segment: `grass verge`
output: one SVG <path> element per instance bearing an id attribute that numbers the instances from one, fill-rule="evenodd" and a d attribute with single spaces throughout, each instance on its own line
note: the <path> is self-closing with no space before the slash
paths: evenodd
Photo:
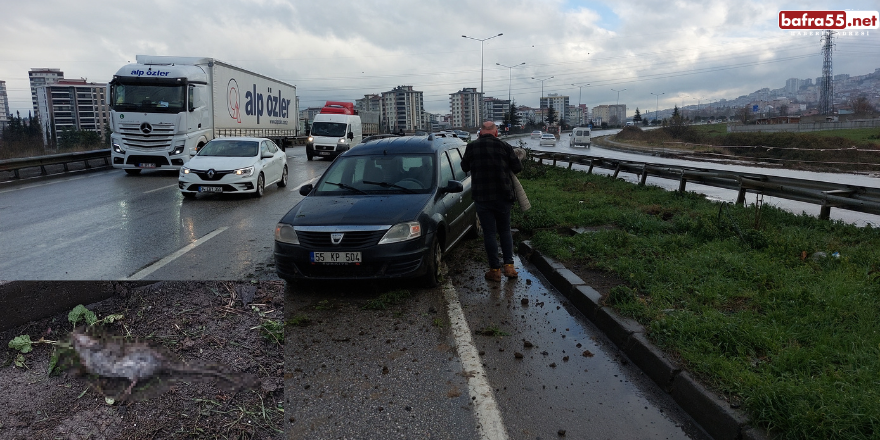
<path id="1" fill-rule="evenodd" d="M 796 215 L 764 204 L 760 209 L 722 205 L 692 193 L 681 194 L 654 187 L 641 187 L 610 178 L 529 162 L 520 179 L 533 205 L 528 213 L 515 212 L 514 225 L 530 236 L 535 248 L 560 261 L 613 272 L 626 283 L 613 289 L 605 301 L 624 315 L 637 319 L 648 329 L 650 338 L 708 384 L 741 403 L 756 424 L 785 439 L 834 439 L 877 438 L 880 426 L 880 231 L 873 227 L 860 228 L 839 222 L 821 221 L 805 214 Z M 596 227 L 597 231 L 569 237 L 556 231 L 560 227 Z"/>

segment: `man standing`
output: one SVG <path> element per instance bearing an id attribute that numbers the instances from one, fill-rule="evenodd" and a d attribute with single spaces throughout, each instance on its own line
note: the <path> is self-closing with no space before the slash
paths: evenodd
<path id="1" fill-rule="evenodd" d="M 462 162 L 462 170 L 471 173 L 473 198 L 478 216 L 484 233 L 484 244 L 491 269 L 484 275 L 487 280 L 500 282 L 502 274 L 510 279 L 519 276 L 513 266 L 513 243 L 510 225 L 510 213 L 515 197 L 511 174 L 522 171 L 522 164 L 510 145 L 497 138 L 499 128 L 491 121 L 487 121 L 482 124 L 478 139 L 468 144 Z M 496 232 L 500 238 L 503 261 L 499 260 Z"/>

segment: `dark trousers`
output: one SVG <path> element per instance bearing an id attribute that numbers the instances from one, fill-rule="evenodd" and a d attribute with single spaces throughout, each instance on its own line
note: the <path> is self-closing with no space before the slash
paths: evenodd
<path id="1" fill-rule="evenodd" d="M 502 264 L 498 256 L 498 243 L 496 240 L 496 233 L 500 238 L 503 260 L 504 264 L 513 264 L 513 243 L 510 224 L 510 213 L 513 202 L 507 201 L 490 201 L 488 202 L 475 202 L 476 212 L 482 226 L 484 239 L 484 245 L 486 250 L 490 268 L 495 269 L 500 268 Z"/>

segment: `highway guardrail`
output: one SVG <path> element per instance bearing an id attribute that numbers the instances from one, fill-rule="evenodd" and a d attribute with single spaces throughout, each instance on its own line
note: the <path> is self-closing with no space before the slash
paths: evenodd
<path id="1" fill-rule="evenodd" d="M 92 160 L 103 159 L 104 165 L 109 167 L 110 149 L 81 152 L 65 153 L 34 157 L 0 160 L 0 171 L 13 172 L 15 179 L 20 179 L 20 170 L 35 167 L 40 167 L 40 175 L 47 175 L 46 165 L 63 165 L 65 173 L 69 171 L 68 164 L 79 162 L 83 162 L 86 169 L 93 168 L 89 161 Z"/>
<path id="2" fill-rule="evenodd" d="M 830 219 L 830 209 L 834 207 L 876 215 L 880 215 L 880 188 L 859 186 L 803 179 L 781 177 L 756 173 L 726 171 L 704 168 L 605 158 L 596 156 L 532 151 L 530 156 L 541 164 L 545 160 L 550 160 L 555 167 L 558 161 L 567 162 L 570 170 L 574 164 L 586 166 L 588 175 L 595 168 L 612 170 L 614 179 L 622 172 L 632 173 L 639 177 L 639 185 L 644 185 L 648 176 L 680 181 L 678 191 L 684 192 L 688 182 L 738 191 L 737 204 L 744 205 L 747 192 L 820 205 L 819 219 Z"/>

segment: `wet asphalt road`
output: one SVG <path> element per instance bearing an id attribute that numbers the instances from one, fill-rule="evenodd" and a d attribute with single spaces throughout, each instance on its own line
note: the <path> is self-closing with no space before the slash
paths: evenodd
<path id="1" fill-rule="evenodd" d="M 258 199 L 240 195 L 200 195 L 194 200 L 183 200 L 177 187 L 177 171 L 145 171 L 137 176 L 129 176 L 117 169 L 0 185 L 0 248 L 7 250 L 7 258 L 0 259 L 0 280 L 86 280 L 135 278 L 161 280 L 274 278 L 272 250 L 274 225 L 301 197 L 297 191 L 299 184 L 319 176 L 330 162 L 322 160 L 306 162 L 304 146 L 288 148 L 289 184 L 287 188 L 267 187 L 265 196 Z M 195 243 L 194 247 L 184 253 L 180 252 Z"/>
<path id="2" fill-rule="evenodd" d="M 289 438 L 481 439 L 473 402 L 468 400 L 468 383 L 473 377 L 456 350 L 462 342 L 454 338 L 450 329 L 449 305 L 444 301 L 442 288 L 424 289 L 413 283 L 341 283 L 333 284 L 289 285 L 285 309 L 286 320 L 306 324 L 286 327 L 286 413 Z M 481 241 L 465 242 L 446 257 L 447 277 L 461 306 L 507 436 L 482 438 L 538 439 L 704 439 L 708 438 L 669 397 L 632 365 L 602 334 L 541 277 L 533 266 L 516 258 L 520 278 L 496 283 L 485 282 Z M 364 309 L 368 302 L 404 288 L 411 294 L 386 310 Z"/>

